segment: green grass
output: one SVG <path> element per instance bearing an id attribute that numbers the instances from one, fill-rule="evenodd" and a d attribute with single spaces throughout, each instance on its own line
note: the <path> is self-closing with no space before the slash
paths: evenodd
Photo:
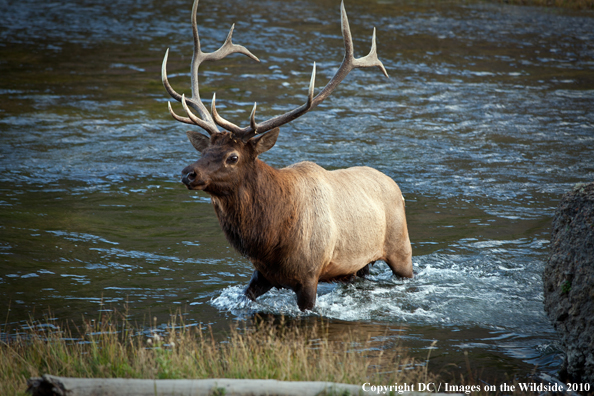
<path id="1" fill-rule="evenodd" d="M 237 322 L 225 336 L 215 337 L 210 329 L 184 325 L 181 315 L 173 316 L 166 330 L 145 326 L 135 326 L 125 320 L 125 316 L 116 313 L 103 316 L 100 321 L 86 320 L 83 326 L 60 328 L 48 322 L 41 324 L 30 324 L 27 329 L 9 333 L 8 339 L 0 342 L 0 395 L 22 394 L 26 388 L 26 379 L 46 374 L 84 378 L 129 378 L 172 379 L 233 378 L 274 379 L 288 381 L 328 381 L 361 385 L 364 381 L 379 384 L 436 382 L 435 376 L 429 373 L 426 366 L 407 357 L 403 348 L 383 345 L 377 341 L 356 339 L 352 334 L 330 337 L 323 325 L 307 326 L 281 320 L 260 320 L 250 326 Z"/>

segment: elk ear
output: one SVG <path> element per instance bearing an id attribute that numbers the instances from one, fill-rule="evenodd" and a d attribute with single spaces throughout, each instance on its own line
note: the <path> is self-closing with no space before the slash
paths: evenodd
<path id="1" fill-rule="evenodd" d="M 193 146 L 197 151 L 202 152 L 207 148 L 210 143 L 210 138 L 200 133 L 193 131 L 189 131 L 188 130 L 187 135 L 190 141 Z"/>
<path id="2" fill-rule="evenodd" d="M 250 142 L 255 148 L 257 155 L 261 154 L 267 151 L 272 148 L 275 144 L 279 135 L 280 129 L 277 127 L 268 132 L 250 139 Z"/>

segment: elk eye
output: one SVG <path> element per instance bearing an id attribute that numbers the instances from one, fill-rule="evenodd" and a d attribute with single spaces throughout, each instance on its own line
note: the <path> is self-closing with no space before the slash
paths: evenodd
<path id="1" fill-rule="evenodd" d="M 226 161 L 228 165 L 229 164 L 232 165 L 237 163 L 239 159 L 239 157 L 235 154 L 233 154 L 229 156 Z"/>

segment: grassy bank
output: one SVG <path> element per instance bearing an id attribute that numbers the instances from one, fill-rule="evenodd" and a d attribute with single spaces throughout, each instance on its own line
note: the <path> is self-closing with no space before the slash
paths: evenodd
<path id="1" fill-rule="evenodd" d="M 196 378 L 252 378 L 294 381 L 327 381 L 357 384 L 368 382 L 377 384 L 431 382 L 436 380 L 427 370 L 426 366 L 407 357 L 402 348 L 383 345 L 377 341 L 355 339 L 352 334 L 345 334 L 339 339 L 329 337 L 324 327 L 306 327 L 277 321 L 263 320 L 249 327 L 240 324 L 223 337 L 215 337 L 210 330 L 187 325 L 180 321 L 181 316 L 173 317 L 166 330 L 131 324 L 116 314 L 110 314 L 97 321 L 86 321 L 83 327 L 58 328 L 50 323 L 31 325 L 25 330 L 14 333 L 0 343 L 0 395 L 23 394 L 28 378 L 49 374 L 69 377 L 92 378 L 108 377 L 166 379 Z"/>

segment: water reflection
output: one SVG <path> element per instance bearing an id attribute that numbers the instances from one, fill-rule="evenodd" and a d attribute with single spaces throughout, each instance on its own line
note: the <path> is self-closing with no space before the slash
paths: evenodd
<path id="1" fill-rule="evenodd" d="M 346 2 L 357 51 L 366 51 L 372 26 L 378 30 L 378 51 L 391 77 L 388 81 L 377 71 L 355 71 L 317 110 L 282 129 L 277 146 L 262 158 L 278 168 L 307 159 L 330 169 L 370 164 L 398 181 L 405 195 L 417 277 L 409 282 L 393 279 L 382 262 L 374 267 L 371 278 L 351 285 L 323 285 L 314 314 L 298 313 L 292 293 L 275 291 L 248 305 L 239 296 L 252 270 L 250 264 L 227 246 L 206 194 L 187 192 L 179 182 L 179 171 L 198 156 L 185 139 L 186 127 L 170 119 L 166 109 L 167 95 L 160 82 L 160 64 L 166 48 L 170 47 L 169 76 L 176 90 L 188 93 L 191 44 L 188 1 L 92 3 L 73 0 L 59 3 L 0 2 L 0 74 L 0 297 L 11 306 L 0 310 L 9 325 L 18 325 L 51 307 L 56 320 L 74 319 L 127 305 L 133 318 L 157 316 L 159 324 L 168 321 L 170 312 L 181 307 L 189 324 L 212 323 L 222 329 L 234 318 L 251 318 L 254 312 L 288 316 L 298 323 L 329 318 L 336 333 L 357 329 L 379 337 L 387 326 L 422 358 L 433 339 L 440 340 L 431 364 L 465 366 L 461 351 L 468 350 L 475 364 L 502 376 L 527 375 L 536 367 L 551 374 L 557 367 L 556 339 L 542 311 L 542 269 L 546 258 L 551 216 L 561 194 L 575 183 L 594 180 L 594 17 L 591 13 L 485 4 L 422 4 L 355 0 Z M 270 118 L 304 102 L 312 62 L 318 65 L 317 87 L 331 78 L 342 57 L 338 1 L 293 3 L 279 0 L 214 2 L 202 0 L 199 19 L 206 51 L 214 50 L 225 38 L 229 26 L 236 22 L 235 41 L 251 49 L 262 61 L 259 65 L 237 55 L 206 67 L 201 78 L 204 98 L 216 91 L 222 112 L 233 122 L 245 124 L 253 102 L 258 101 L 259 117 Z"/>

